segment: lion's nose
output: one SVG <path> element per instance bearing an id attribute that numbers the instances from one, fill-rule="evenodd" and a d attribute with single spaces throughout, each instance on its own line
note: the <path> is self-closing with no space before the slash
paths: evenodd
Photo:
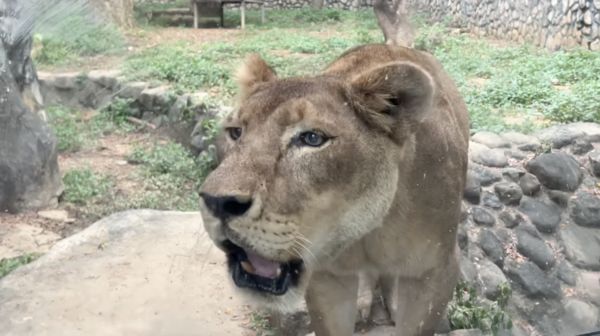
<path id="1" fill-rule="evenodd" d="M 222 220 L 233 217 L 242 216 L 248 211 L 252 204 L 252 198 L 245 196 L 214 196 L 204 193 L 200 193 L 200 195 L 203 199 L 207 207 L 214 216 Z"/>

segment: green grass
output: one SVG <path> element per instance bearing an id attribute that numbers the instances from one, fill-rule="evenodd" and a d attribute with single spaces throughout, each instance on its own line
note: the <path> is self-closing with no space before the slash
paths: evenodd
<path id="1" fill-rule="evenodd" d="M 128 158 L 129 162 L 139 167 L 127 177 L 136 187 L 121 191 L 116 184 L 113 177 L 95 172 L 89 168 L 75 169 L 66 172 L 63 181 L 65 188 L 62 200 L 77 205 L 78 214 L 88 222 L 96 220 L 114 212 L 132 209 L 142 209 L 146 208 L 162 210 L 197 211 L 199 199 L 198 194 L 198 188 L 210 170 L 214 169 L 215 155 L 213 147 L 196 158 L 182 145 L 169 141 L 165 143 L 156 143 L 150 146 L 136 147 Z"/>
<path id="2" fill-rule="evenodd" d="M 83 168 L 81 169 L 74 169 L 66 172 L 63 178 L 64 188 L 63 200 L 69 202 L 81 205 L 87 205 L 95 201 L 101 201 L 109 195 L 113 183 L 110 178 L 110 177 L 99 174 L 88 168 Z"/>
<path id="3" fill-rule="evenodd" d="M 445 27 L 438 25 L 422 26 L 417 41 L 417 46 L 428 50 L 436 56 L 455 80 L 468 105 L 473 129 L 500 131 L 507 129 L 529 131 L 545 125 L 533 122 L 541 119 L 550 122 L 561 122 L 584 121 L 600 122 L 600 101 L 597 97 L 600 86 L 600 54 L 585 50 L 560 51 L 552 53 L 540 48 L 528 45 L 516 46 L 496 46 L 483 39 L 476 39 L 463 35 L 451 35 Z M 517 117 L 520 121 L 517 125 L 505 122 L 506 117 Z"/>
<path id="4" fill-rule="evenodd" d="M 61 106 L 51 106 L 46 110 L 49 118 L 49 122 L 54 131 L 57 138 L 57 147 L 60 152 L 73 152 L 79 150 L 83 145 L 85 141 L 85 138 L 82 133 L 82 127 L 78 120 L 79 114 L 72 110 Z"/>
<path id="5" fill-rule="evenodd" d="M 205 88 L 217 89 L 223 101 L 232 97 L 235 91 L 232 75 L 248 53 L 259 53 L 272 65 L 281 76 L 298 76 L 316 73 L 344 51 L 358 44 L 382 41 L 381 33 L 373 26 L 374 17 L 371 11 L 363 11 L 353 12 L 330 10 L 319 12 L 304 10 L 272 11 L 268 13 L 269 23 L 264 26 L 249 26 L 238 41 L 208 43 L 201 48 L 196 48 L 188 43 L 176 42 L 147 49 L 129 58 L 125 65 L 125 71 L 128 76 L 139 80 L 158 80 L 171 83 L 181 90 L 190 91 Z M 341 34 L 321 33 L 325 28 L 349 32 Z M 293 33 L 286 27 L 295 27 Z"/>
<path id="6" fill-rule="evenodd" d="M 195 159 L 188 150 L 179 144 L 169 142 L 164 144 L 156 144 L 150 148 L 135 148 L 132 154 L 128 157 L 129 162 L 141 165 L 141 173 L 140 180 L 143 181 L 144 190 L 127 201 L 129 208 L 144 208 L 165 209 L 187 211 L 197 210 L 199 201 L 197 189 L 214 165 L 214 157 L 210 151 Z"/>
<path id="7" fill-rule="evenodd" d="M 83 56 L 90 56 L 110 54 L 117 54 L 124 50 L 125 43 L 125 39 L 118 29 L 103 22 L 94 22 L 91 18 L 80 15 L 72 15 L 48 27 L 38 30 L 34 36 L 35 47 L 34 58 L 34 62 L 44 65 L 59 65 L 66 64 L 73 60 Z"/>
<path id="8" fill-rule="evenodd" d="M 600 54 L 584 50 L 565 51 L 552 53 L 529 45 L 495 45 L 486 40 L 452 33 L 442 24 L 428 24 L 423 17 L 415 16 L 414 20 L 418 29 L 416 48 L 425 49 L 435 54 L 456 82 L 469 108 L 472 130 L 503 131 L 509 129 L 529 132 L 552 123 L 579 121 L 600 121 L 600 100 L 596 97 L 600 84 Z M 219 102 L 229 103 L 237 88 L 231 76 L 248 53 L 259 53 L 274 67 L 280 76 L 300 76 L 316 73 L 348 48 L 364 43 L 381 42 L 382 37 L 371 9 L 353 12 L 330 9 L 318 11 L 306 9 L 267 11 L 267 24 L 261 25 L 251 18 L 259 16 L 258 11 L 249 11 L 249 26 L 237 40 L 206 43 L 201 49 L 183 42 L 161 45 L 141 52 L 127 60 L 125 68 L 129 77 L 145 80 L 158 80 L 170 83 L 183 91 L 209 89 L 217 93 Z M 239 19 L 236 11 L 226 11 L 226 20 L 232 24 Z"/>
<path id="9" fill-rule="evenodd" d="M 62 200 L 77 206 L 79 214 L 89 221 L 95 220 L 112 212 L 135 208 L 149 208 L 167 210 L 197 210 L 198 204 L 197 187 L 214 167 L 216 154 L 215 147 L 211 146 L 197 157 L 193 157 L 189 149 L 171 141 L 164 143 L 158 143 L 136 147 L 128 160 L 139 165 L 135 176 L 127 176 L 140 188 L 123 192 L 116 188 L 113 177 L 97 173 L 91 168 L 74 169 L 66 172 L 63 179 L 65 188 Z M 60 106 L 52 106 L 47 109 L 50 123 L 58 138 L 58 147 L 61 152 L 74 152 L 84 148 L 90 149 L 96 144 L 96 140 L 107 134 L 113 133 L 122 134 L 133 131 L 134 127 L 125 119 L 133 113 L 131 100 L 115 99 L 111 104 L 90 118 L 84 118 L 81 112 Z M 216 134 L 217 122 L 213 119 L 206 119 L 201 124 L 206 141 L 210 143 Z"/>
<path id="10" fill-rule="evenodd" d="M 115 97 L 110 104 L 101 109 L 101 114 L 94 120 L 98 129 L 101 129 L 105 133 L 111 131 L 132 131 L 132 125 L 127 120 L 127 118 L 135 115 L 138 111 L 134 110 L 134 101 L 131 99 L 126 99 Z"/>
<path id="11" fill-rule="evenodd" d="M 134 127 L 126 121 L 126 117 L 131 114 L 129 105 L 130 101 L 116 98 L 110 106 L 108 106 L 88 120 L 83 120 L 82 112 L 67 107 L 56 105 L 48 107 L 46 111 L 49 118 L 49 123 L 53 130 L 57 138 L 57 147 L 60 152 L 75 152 L 87 146 L 93 145 L 97 139 L 103 135 L 114 133 L 123 133 L 133 131 Z"/>
<path id="12" fill-rule="evenodd" d="M 499 331 L 512 328 L 512 320 L 504 310 L 511 295 L 511 290 L 509 284 L 501 284 L 499 287 L 499 293 L 498 297 L 495 301 L 487 302 L 483 302 L 478 298 L 474 287 L 464 282 L 460 282 L 455 288 L 453 300 L 449 303 L 448 310 L 448 317 L 450 324 L 451 330 L 464 329 L 480 329 L 484 332 L 491 333 L 496 335 Z"/>
<path id="13" fill-rule="evenodd" d="M 317 10 L 306 8 L 282 10 L 266 10 L 266 24 L 260 23 L 260 12 L 256 10 L 247 11 L 247 27 L 265 30 L 276 28 L 281 29 L 299 29 L 313 31 L 320 31 L 332 26 L 346 26 L 346 30 L 361 30 L 365 29 L 376 30 L 378 29 L 374 14 L 371 9 L 364 9 L 353 11 L 325 8 Z M 239 25 L 240 19 L 240 15 L 239 11 L 225 11 L 225 25 L 230 27 Z"/>
<path id="14" fill-rule="evenodd" d="M 23 255 L 12 258 L 4 258 L 0 259 L 0 278 L 5 276 L 17 268 L 21 266 L 29 263 L 35 260 L 41 256 L 40 254 L 36 253 L 29 253 Z"/>

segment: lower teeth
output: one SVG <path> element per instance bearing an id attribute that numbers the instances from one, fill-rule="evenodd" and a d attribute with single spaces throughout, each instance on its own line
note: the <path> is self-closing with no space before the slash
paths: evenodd
<path id="1" fill-rule="evenodd" d="M 241 265 L 244 270 L 245 271 L 253 274 L 255 271 L 254 266 L 253 268 L 252 264 L 247 261 L 241 261 Z"/>

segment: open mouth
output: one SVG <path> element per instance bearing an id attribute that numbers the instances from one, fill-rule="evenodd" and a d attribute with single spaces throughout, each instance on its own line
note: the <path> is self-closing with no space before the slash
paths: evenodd
<path id="1" fill-rule="evenodd" d="M 226 251 L 229 265 L 234 282 L 238 287 L 250 289 L 275 295 L 281 295 L 285 294 L 291 285 L 297 286 L 303 268 L 303 262 L 300 260 L 294 260 L 283 263 L 269 260 L 251 251 L 248 251 L 226 239 L 222 244 Z"/>

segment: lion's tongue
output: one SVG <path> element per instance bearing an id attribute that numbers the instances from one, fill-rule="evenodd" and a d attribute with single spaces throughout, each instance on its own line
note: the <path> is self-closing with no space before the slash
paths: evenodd
<path id="1" fill-rule="evenodd" d="M 277 275 L 280 265 L 278 262 L 271 261 L 264 258 L 252 252 L 246 251 L 248 259 L 254 268 L 254 273 L 260 276 L 273 279 L 277 277 Z"/>

